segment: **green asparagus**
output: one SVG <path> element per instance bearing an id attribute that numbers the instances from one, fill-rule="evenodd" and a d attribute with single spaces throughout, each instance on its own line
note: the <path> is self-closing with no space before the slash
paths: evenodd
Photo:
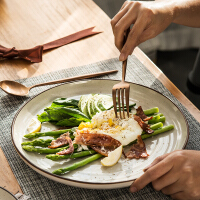
<path id="1" fill-rule="evenodd" d="M 159 123 L 156 123 L 150 126 L 150 129 L 155 130 L 159 128 L 163 127 L 163 123 L 161 122 L 157 122 Z"/>
<path id="2" fill-rule="evenodd" d="M 165 116 L 162 116 L 158 115 L 156 116 L 150 120 L 149 119 L 148 124 L 153 124 L 159 122 L 165 122 Z"/>
<path id="3" fill-rule="evenodd" d="M 61 151 L 65 149 L 68 149 L 69 147 L 69 146 L 58 148 L 53 149 L 49 148 L 44 148 L 36 147 L 28 145 L 26 145 L 22 146 L 23 149 L 30 152 L 36 152 L 42 154 L 53 154 Z M 74 149 L 77 149 L 78 145 L 76 144 L 74 144 Z"/>
<path id="4" fill-rule="evenodd" d="M 68 155 L 62 155 L 52 154 L 46 155 L 46 158 L 50 159 L 54 161 L 56 161 L 61 159 L 65 159 L 72 158 L 70 159 L 77 158 L 87 156 L 93 154 L 94 154 L 97 152 L 93 150 L 85 150 L 87 151 L 83 151 L 75 153 Z"/>
<path id="5" fill-rule="evenodd" d="M 36 140 L 23 142 L 21 143 L 22 147 L 24 145 L 35 146 L 46 147 L 50 146 L 50 144 L 52 141 L 52 139 L 45 139 L 47 140 L 41 139 L 34 139 Z"/>
<path id="6" fill-rule="evenodd" d="M 39 132 L 33 133 L 29 133 L 25 135 L 24 136 L 24 137 L 29 139 L 34 138 L 40 137 L 43 136 L 57 136 L 67 132 L 73 133 L 71 131 L 71 129 L 64 129 L 62 130 L 58 130 L 46 132 Z"/>
<path id="7" fill-rule="evenodd" d="M 151 134 L 142 134 L 141 137 L 143 140 L 159 134 L 162 133 L 163 133 L 170 130 L 174 129 L 174 125 L 167 125 L 169 126 L 165 126 L 156 130 L 153 130 L 155 131 Z M 137 142 L 137 139 L 133 141 L 134 142 L 129 143 L 129 145 Z"/>
<path id="8" fill-rule="evenodd" d="M 155 113 L 158 113 L 159 112 L 159 108 L 157 107 L 155 107 L 150 109 L 144 110 L 144 114 L 147 115 L 151 115 Z"/>
<path id="9" fill-rule="evenodd" d="M 150 129 L 155 130 L 160 128 L 163 127 L 163 123 L 161 122 L 157 122 L 159 123 L 156 123 L 150 126 Z M 147 133 L 144 131 L 143 130 L 142 135 Z"/>
<path id="10" fill-rule="evenodd" d="M 69 171 L 71 171 L 86 165 L 87 164 L 92 162 L 104 156 L 100 154 L 96 154 L 91 156 L 90 157 L 83 160 L 79 162 L 75 163 L 72 165 L 65 168 L 61 168 L 53 171 L 52 173 L 58 175 L 64 174 L 65 173 Z"/>

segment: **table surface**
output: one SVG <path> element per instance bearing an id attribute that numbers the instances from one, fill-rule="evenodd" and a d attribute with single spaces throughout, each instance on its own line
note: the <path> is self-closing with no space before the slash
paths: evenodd
<path id="1" fill-rule="evenodd" d="M 103 33 L 70 44 L 45 53 L 44 53 L 42 62 L 30 64 L 29 62 L 22 60 L 0 60 L 0 80 L 13 80 L 32 77 L 60 69 L 75 67 L 111 58 L 118 57 L 119 53 L 114 44 L 114 39 L 110 23 L 110 18 L 91 0 L 67 0 L 63 1 L 55 0 L 42 0 L 44 1 L 36 0 L 25 1 L 21 0 L 3 0 L 0 5 L 0 22 L 1 26 L 0 33 L 0 44 L 6 47 L 15 47 L 18 49 L 25 49 L 40 45 L 90 27 L 96 26 L 94 30 L 103 31 Z M 199 111 L 158 68 L 139 48 L 136 48 L 133 53 L 163 84 L 188 110 L 196 119 L 196 120 L 200 122 L 200 115 Z M 0 148 L 0 186 L 5 188 L 14 194 L 18 192 L 23 192 L 14 176 L 4 155 Z"/>

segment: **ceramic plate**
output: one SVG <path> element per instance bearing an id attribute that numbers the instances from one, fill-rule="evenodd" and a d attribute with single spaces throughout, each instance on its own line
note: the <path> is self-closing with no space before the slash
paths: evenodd
<path id="1" fill-rule="evenodd" d="M 49 106 L 55 98 L 61 97 L 74 98 L 79 99 L 81 95 L 95 93 L 107 94 L 111 95 L 113 85 L 117 83 L 117 81 L 109 80 L 85 80 L 65 84 L 52 88 L 41 93 L 34 97 L 21 107 L 14 118 L 12 126 L 12 138 L 14 146 L 22 159 L 32 168 L 39 173 L 53 180 L 69 185 L 79 187 L 95 189 L 107 189 L 120 188 L 130 186 L 133 180 L 137 178 L 143 174 L 143 169 L 153 161 L 156 157 L 175 150 L 184 148 L 188 139 L 188 125 L 181 111 L 166 97 L 156 91 L 141 85 L 130 83 L 130 102 L 136 102 L 137 106 L 141 105 L 145 110 L 154 107 L 158 107 L 161 113 L 165 114 L 166 120 L 165 125 L 173 124 L 175 128 L 170 131 L 145 140 L 147 151 L 150 156 L 146 159 L 138 159 L 127 160 L 122 157 L 115 166 L 109 167 L 103 167 L 100 163 L 100 159 L 90 164 L 61 176 L 53 175 L 51 172 L 56 169 L 70 165 L 76 161 L 72 160 L 52 161 L 48 159 L 43 155 L 27 152 L 22 149 L 21 144 L 25 139 L 23 137 L 27 132 L 27 127 L 33 117 L 42 112 L 45 107 Z M 43 132 L 53 128 L 52 126 L 47 123 L 43 127 Z"/>
<path id="2" fill-rule="evenodd" d="M 0 188 L 0 200 L 17 200 L 17 198 L 7 190 L 5 188 L 1 187 Z"/>

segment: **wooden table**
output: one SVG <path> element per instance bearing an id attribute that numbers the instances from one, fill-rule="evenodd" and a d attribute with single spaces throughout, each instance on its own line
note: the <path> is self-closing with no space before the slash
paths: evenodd
<path id="1" fill-rule="evenodd" d="M 43 58 L 43 62 L 31 64 L 22 60 L 0 60 L 0 80 L 8 79 L 13 80 L 37 76 L 49 72 L 61 69 L 79 66 L 111 58 L 118 57 L 119 53 L 114 44 L 114 39 L 110 24 L 110 18 L 91 0 L 67 0 L 63 1 L 57 0 L 31 0 L 27 1 L 21 0 L 2 0 L 0 4 L 0 22 L 1 26 L 0 33 L 0 44 L 6 47 L 15 47 L 19 49 L 31 48 L 37 45 L 46 43 L 73 33 L 93 26 L 96 26 L 95 30 L 103 31 L 103 33 L 70 44 L 51 51 L 44 54 Z M 199 111 L 176 87 L 139 48 L 136 48 L 133 53 L 164 85 L 190 112 L 200 123 L 200 115 Z M 18 184 L 1 149 L 0 150 L 0 186 L 5 188 L 14 194 L 18 192 L 23 192 Z"/>

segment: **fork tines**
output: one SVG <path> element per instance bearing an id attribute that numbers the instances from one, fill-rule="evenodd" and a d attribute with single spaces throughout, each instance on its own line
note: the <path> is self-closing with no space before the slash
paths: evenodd
<path id="1" fill-rule="evenodd" d="M 126 107 L 127 115 L 129 118 L 129 94 L 130 88 L 127 84 L 127 87 L 123 88 L 114 88 L 114 86 L 112 91 L 113 101 L 114 108 L 115 114 L 117 119 L 118 118 L 117 107 L 118 104 L 119 113 L 119 117 L 121 118 L 125 118 L 124 119 L 126 118 L 124 99 L 124 89 L 125 91 Z M 117 92 L 117 97 L 116 95 Z M 121 100 L 121 104 L 120 102 Z"/>

